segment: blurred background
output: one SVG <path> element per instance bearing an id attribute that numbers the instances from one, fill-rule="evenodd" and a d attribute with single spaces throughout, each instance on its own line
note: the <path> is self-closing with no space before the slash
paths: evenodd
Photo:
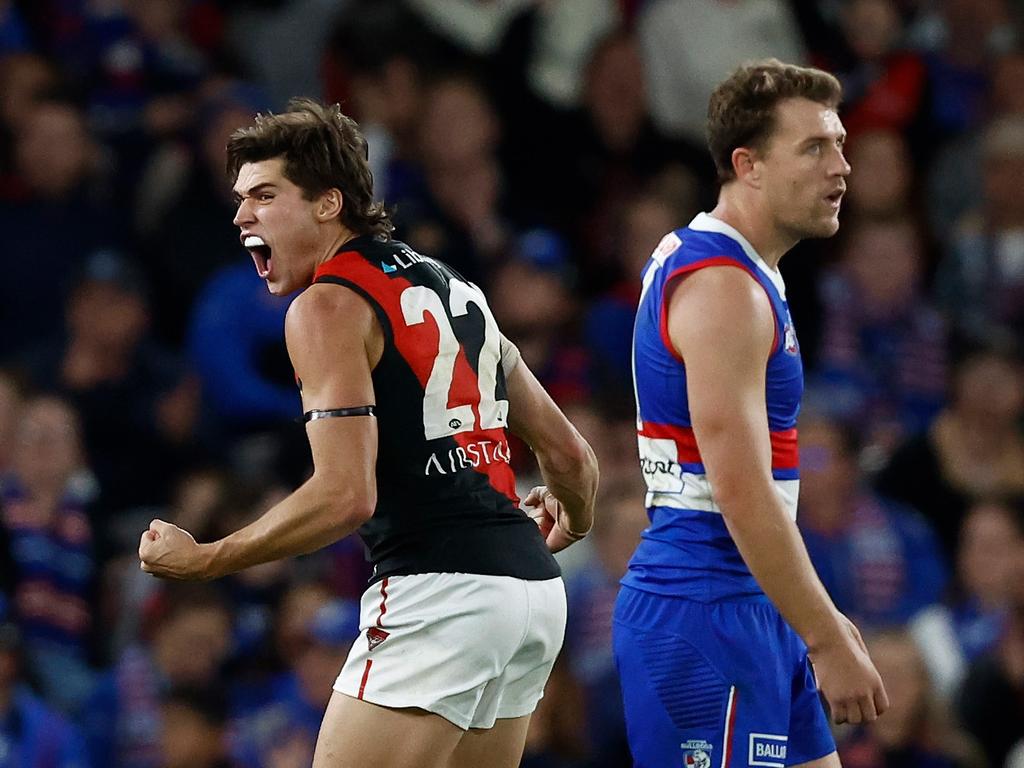
<path id="1" fill-rule="evenodd" d="M 1023 3 L 1008 0 L 0 0 L 0 637 L 0 765 L 30 768 L 296 768 L 306 766 L 334 677 L 357 630 L 357 600 L 370 570 L 354 537 L 308 557 L 263 566 L 213 584 L 165 585 L 138 572 L 138 534 L 158 515 L 211 540 L 244 524 L 300 483 L 311 466 L 282 334 L 287 301 L 270 297 L 237 239 L 223 150 L 229 132 L 300 94 L 341 102 L 367 133 L 378 196 L 395 207 L 396 236 L 452 265 L 486 289 L 499 324 L 599 454 L 603 479 L 595 534 L 562 558 L 571 602 L 567 644 L 530 731 L 527 768 L 625 768 L 629 763 L 609 637 L 615 587 L 646 520 L 636 456 L 628 351 L 641 267 L 662 235 L 715 204 L 714 172 L 702 142 L 706 100 L 714 84 L 743 60 L 768 55 L 825 67 L 842 79 L 851 173 L 839 237 L 800 244 L 782 263 L 807 369 L 808 391 L 800 427 L 803 476 L 799 521 L 816 566 L 835 600 L 863 629 L 894 706 L 876 725 L 836 731 L 845 768 L 1024 767 L 1024 124 Z M 514 457 L 525 490 L 537 477 L 520 445 Z"/>

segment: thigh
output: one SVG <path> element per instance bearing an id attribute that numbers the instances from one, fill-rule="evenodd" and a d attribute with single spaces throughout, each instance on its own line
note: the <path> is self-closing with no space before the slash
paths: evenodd
<path id="1" fill-rule="evenodd" d="M 465 732 L 455 749 L 448 763 L 448 768 L 517 768 L 521 762 L 531 715 L 526 715 L 521 717 L 496 720 L 491 728 L 483 729 L 471 729 Z"/>
<path id="2" fill-rule="evenodd" d="M 636 768 L 658 768 L 678 765 L 705 768 L 723 764 L 723 754 L 727 744 L 731 745 L 731 730 L 735 728 L 736 690 L 734 685 L 684 638 L 618 623 L 613 625 L 613 642 L 616 661 L 620 677 L 628 741 Z"/>
<path id="3" fill-rule="evenodd" d="M 313 762 L 313 768 L 365 768 L 369 766 L 386 766 L 390 768 L 447 768 L 449 759 L 465 733 L 443 717 L 418 709 L 393 709 L 358 700 L 335 691 L 328 705 L 321 727 Z"/>
<path id="4" fill-rule="evenodd" d="M 761 604 L 707 604 L 649 595 L 627 594 L 625 590 L 616 609 L 614 648 L 622 685 L 628 739 L 638 768 L 678 765 L 706 768 L 733 763 L 784 767 L 790 725 L 792 660 L 785 658 L 769 606 Z M 640 616 L 642 625 L 631 622 Z"/>

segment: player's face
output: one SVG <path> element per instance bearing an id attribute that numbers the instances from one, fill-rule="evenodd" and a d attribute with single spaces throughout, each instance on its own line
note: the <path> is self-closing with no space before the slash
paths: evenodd
<path id="1" fill-rule="evenodd" d="M 846 133 L 836 112 L 820 103 L 800 98 L 783 100 L 776 107 L 776 129 L 763 156 L 757 161 L 763 165 L 764 188 L 776 226 L 797 240 L 812 237 L 828 237 L 835 234 L 839 227 L 838 216 L 850 169 L 843 152 Z"/>
<path id="2" fill-rule="evenodd" d="M 269 291 L 276 295 L 284 295 L 310 285 L 316 267 L 319 223 L 315 215 L 316 202 L 305 199 L 302 189 L 284 176 L 284 158 L 274 158 L 245 164 L 240 168 L 234 188 L 238 208 L 233 223 L 240 228 L 240 239 L 251 255 L 259 275 L 266 281 Z"/>

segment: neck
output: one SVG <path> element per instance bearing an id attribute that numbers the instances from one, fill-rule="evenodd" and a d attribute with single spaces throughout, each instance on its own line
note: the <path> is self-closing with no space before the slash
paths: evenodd
<path id="1" fill-rule="evenodd" d="M 752 199 L 748 191 L 739 187 L 735 181 L 722 186 L 717 205 L 710 215 L 730 225 L 743 235 L 770 268 L 776 269 L 783 255 L 795 245 L 797 240 L 778 229 L 760 200 Z"/>
<path id="2" fill-rule="evenodd" d="M 344 244 L 357 237 L 358 235 L 343 225 L 340 225 L 340 228 L 327 242 L 316 263 L 317 267 L 325 263 L 336 255 Z"/>

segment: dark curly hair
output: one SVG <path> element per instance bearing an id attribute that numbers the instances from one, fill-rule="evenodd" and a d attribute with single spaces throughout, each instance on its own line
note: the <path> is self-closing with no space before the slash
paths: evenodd
<path id="1" fill-rule="evenodd" d="M 227 173 L 233 182 L 243 164 L 283 157 L 285 177 L 302 189 L 305 197 L 311 199 L 329 189 L 336 188 L 342 192 L 344 203 L 341 214 L 341 222 L 356 234 L 388 237 L 394 228 L 384 204 L 373 200 L 373 180 L 367 161 L 367 144 L 355 121 L 343 114 L 338 104 L 324 105 L 308 97 L 290 100 L 283 114 L 258 114 L 253 125 L 235 130 L 227 143 Z"/>
<path id="2" fill-rule="evenodd" d="M 732 152 L 742 146 L 761 150 L 776 128 L 775 107 L 780 101 L 791 98 L 805 98 L 835 109 L 841 100 L 842 88 L 837 78 L 823 70 L 787 64 L 773 58 L 745 63 L 716 87 L 709 100 L 706 129 L 707 143 L 715 165 L 719 181 L 725 183 L 736 178 L 732 164 Z"/>

